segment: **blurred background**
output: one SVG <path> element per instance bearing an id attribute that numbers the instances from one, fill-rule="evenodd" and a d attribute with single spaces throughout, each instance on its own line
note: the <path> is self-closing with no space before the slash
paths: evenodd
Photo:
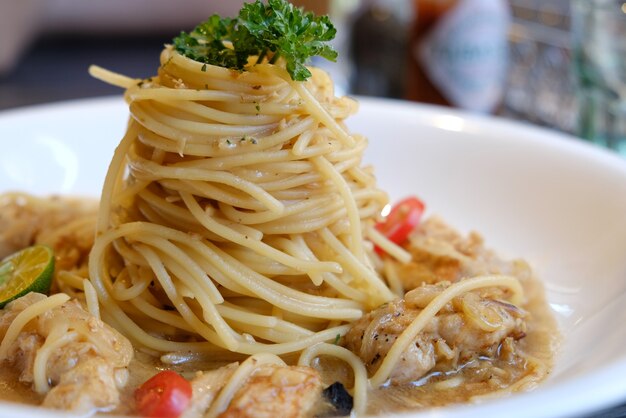
<path id="1" fill-rule="evenodd" d="M 572 69 L 573 55 L 570 0 L 297 0 L 298 4 L 317 11 L 330 14 L 339 31 L 335 44 L 340 53 L 339 63 L 316 62 L 332 73 L 340 93 L 396 98 L 448 105 L 525 121 L 571 133 L 576 132 L 578 102 Z M 201 20 L 213 13 L 235 15 L 242 1 L 222 0 L 188 0 L 181 2 L 154 0 L 116 0 L 98 1 L 60 0 L 0 0 L 0 109 L 85 97 L 120 94 L 119 90 L 88 77 L 87 68 L 91 63 L 135 77 L 148 77 L 156 72 L 160 49 L 183 29 L 190 30 Z"/>

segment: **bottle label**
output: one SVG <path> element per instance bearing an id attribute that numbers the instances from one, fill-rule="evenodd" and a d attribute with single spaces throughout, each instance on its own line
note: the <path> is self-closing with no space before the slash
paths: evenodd
<path id="1" fill-rule="evenodd" d="M 451 103 L 458 107 L 479 112 L 491 112 L 498 104 L 501 98 L 505 81 L 508 60 L 507 37 L 510 20 L 510 11 L 504 0 L 459 0 L 458 4 L 445 15 L 438 22 L 416 47 L 414 52 L 431 81 Z"/>

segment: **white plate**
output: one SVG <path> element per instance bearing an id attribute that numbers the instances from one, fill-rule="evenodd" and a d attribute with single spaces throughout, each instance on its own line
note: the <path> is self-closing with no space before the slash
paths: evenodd
<path id="1" fill-rule="evenodd" d="M 360 113 L 349 121 L 353 130 L 367 135 L 371 139 L 366 159 L 375 164 L 380 184 L 395 198 L 417 193 L 427 203 L 430 212 L 442 215 L 448 222 L 462 230 L 476 229 L 486 237 L 487 244 L 506 256 L 520 256 L 529 260 L 545 284 L 548 298 L 565 338 L 554 372 L 546 382 L 535 391 L 477 405 L 453 407 L 413 414 L 421 416 L 454 417 L 566 417 L 594 411 L 626 401 L 626 198 L 626 163 L 615 155 L 560 134 L 515 123 L 473 116 L 445 109 L 390 101 L 362 99 Z M 79 101 L 0 113 L 0 192 L 18 189 L 40 194 L 48 193 L 99 195 L 105 171 L 114 149 L 125 129 L 127 110 L 120 98 Z M 9 404 L 0 404 L 0 416 L 16 416 L 29 410 Z"/>

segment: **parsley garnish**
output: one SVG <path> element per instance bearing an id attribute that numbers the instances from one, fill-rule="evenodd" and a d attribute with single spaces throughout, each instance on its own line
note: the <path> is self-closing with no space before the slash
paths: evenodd
<path id="1" fill-rule="evenodd" d="M 257 0 L 254 3 L 245 3 L 236 18 L 222 18 L 216 14 L 212 16 L 189 33 L 183 32 L 173 40 L 174 47 L 180 53 L 194 60 L 208 64 L 243 70 L 250 56 L 257 56 L 257 64 L 266 60 L 271 63 L 276 63 L 279 58 L 284 59 L 287 70 L 293 80 L 304 81 L 312 75 L 305 65 L 308 59 L 314 56 L 320 56 L 331 61 L 336 61 L 337 53 L 327 42 L 334 38 L 336 31 L 328 16 L 317 16 L 293 5 L 285 0 L 268 0 L 267 4 Z"/>
<path id="2" fill-rule="evenodd" d="M 341 335 L 339 334 L 337 334 L 335 338 L 334 343 L 336 345 L 338 345 Z"/>

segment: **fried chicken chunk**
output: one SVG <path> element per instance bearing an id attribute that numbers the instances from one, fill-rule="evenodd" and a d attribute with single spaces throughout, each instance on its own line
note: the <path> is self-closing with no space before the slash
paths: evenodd
<path id="1" fill-rule="evenodd" d="M 507 274 L 523 279 L 531 275 L 530 268 L 523 260 L 503 260 L 485 246 L 483 239 L 477 232 L 471 232 L 465 237 L 446 224 L 440 218 L 432 217 L 422 223 L 411 236 L 405 247 L 412 257 L 411 262 L 397 265 L 397 272 L 403 287 L 406 291 L 419 287 L 423 283 L 432 284 L 444 281 L 455 282 L 465 277 L 472 277 L 483 274 Z"/>
<path id="2" fill-rule="evenodd" d="M 234 395 L 228 406 L 218 417 L 223 418 L 274 418 L 278 416 L 282 418 L 301 418 L 311 416 L 321 398 L 322 388 L 322 381 L 318 372 L 311 367 L 264 364 L 258 367 L 247 379 Z M 202 417 L 209 408 L 238 367 L 237 362 L 214 370 L 200 373 L 191 381 L 193 393 L 191 404 L 180 418 L 191 418 Z"/>
<path id="3" fill-rule="evenodd" d="M 46 354 L 45 370 L 47 381 L 53 387 L 44 395 L 43 406 L 66 410 L 81 414 L 111 410 L 120 403 L 119 389 L 125 385 L 128 377 L 127 367 L 133 356 L 133 348 L 129 341 L 115 330 L 87 312 L 77 300 L 70 300 L 41 314 L 27 324 L 11 344 L 6 357 L 2 361 L 20 371 L 20 381 L 27 383 L 35 383 L 35 360 L 52 333 L 63 327 L 61 336 L 56 337 Z M 0 338 L 4 339 L 8 328 L 19 313 L 33 304 L 46 299 L 46 295 L 31 293 L 8 304 L 0 313 Z"/>
<path id="4" fill-rule="evenodd" d="M 470 292 L 455 298 L 442 309 L 426 326 L 403 353 L 397 365 L 390 376 L 392 383 L 401 384 L 417 380 L 424 376 L 436 367 L 445 371 L 453 370 L 473 358 L 497 355 L 499 345 L 507 338 L 520 338 L 524 336 L 525 324 L 523 320 L 525 313 L 515 306 L 501 301 L 494 294 Z M 371 373 L 375 372 L 396 340 L 428 304 L 432 300 L 450 284 L 444 282 L 437 285 L 423 285 L 406 294 L 405 299 L 400 299 L 387 304 L 371 312 L 355 322 L 344 338 L 344 345 L 359 356 L 365 363 Z"/>
<path id="5" fill-rule="evenodd" d="M 228 408 L 219 417 L 224 418 L 241 418 L 245 417 L 272 418 L 279 416 L 283 418 L 295 418 L 306 417 L 320 398 L 322 390 L 322 383 L 319 374 L 313 369 L 309 367 L 291 366 L 263 365 L 254 373 L 235 395 Z"/>

